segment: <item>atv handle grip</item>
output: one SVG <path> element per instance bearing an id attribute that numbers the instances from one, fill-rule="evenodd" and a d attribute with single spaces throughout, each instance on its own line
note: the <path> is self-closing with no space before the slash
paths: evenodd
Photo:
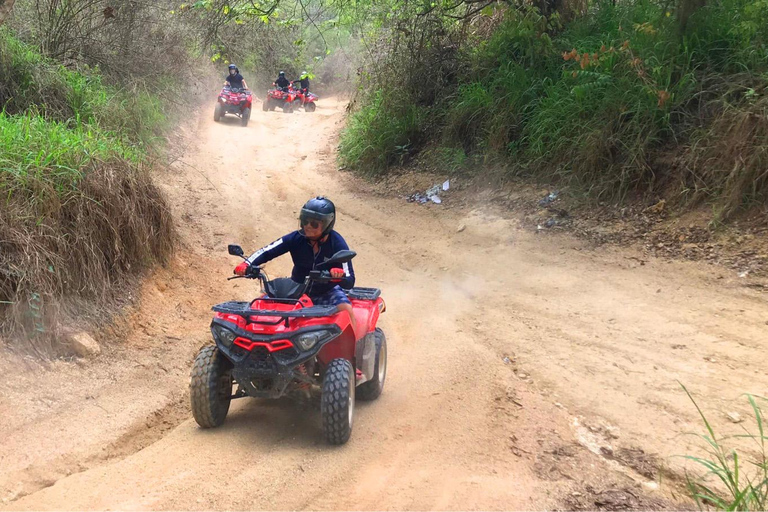
<path id="1" fill-rule="evenodd" d="M 245 275 L 238 275 L 232 276 L 227 278 L 227 281 L 240 278 L 257 279 L 261 276 L 261 267 L 248 267 Z"/>
<path id="2" fill-rule="evenodd" d="M 332 281 L 329 271 L 325 270 L 319 271 L 321 270 L 315 270 L 310 272 L 310 279 L 314 282 L 324 284 Z"/>

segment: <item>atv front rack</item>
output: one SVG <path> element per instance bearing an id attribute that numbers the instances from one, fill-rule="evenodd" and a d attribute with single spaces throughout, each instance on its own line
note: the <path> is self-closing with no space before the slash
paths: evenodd
<path id="1" fill-rule="evenodd" d="M 332 316 L 338 312 L 337 306 L 314 306 L 290 311 L 268 310 L 261 310 L 251 309 L 250 302 L 230 301 L 213 306 L 212 310 L 219 313 L 239 315 L 244 317 L 253 316 L 267 316 L 285 318 L 319 318 Z"/>
<path id="2" fill-rule="evenodd" d="M 381 290 L 376 288 L 354 287 L 350 290 L 346 291 L 347 296 L 351 299 L 364 300 L 375 300 L 379 298 L 381 294 Z"/>

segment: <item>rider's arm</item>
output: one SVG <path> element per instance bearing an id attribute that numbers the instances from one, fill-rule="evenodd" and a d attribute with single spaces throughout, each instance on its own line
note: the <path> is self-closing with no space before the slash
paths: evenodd
<path id="1" fill-rule="evenodd" d="M 354 287 L 355 281 L 355 275 L 353 266 L 351 261 L 340 265 L 335 265 L 334 268 L 340 268 L 344 271 L 345 277 L 338 283 L 341 288 L 346 289 L 350 289 Z M 341 235 L 334 231 L 331 236 L 335 235 L 334 246 L 334 253 L 343 250 L 349 250 L 349 246 Z"/>
<path id="2" fill-rule="evenodd" d="M 353 289 L 355 282 L 355 276 L 353 267 L 352 262 L 342 264 L 342 268 L 345 272 L 345 276 L 339 284 L 343 289 Z"/>
<path id="3" fill-rule="evenodd" d="M 260 266 L 290 251 L 291 248 L 294 242 L 294 237 L 295 233 L 291 233 L 260 249 L 252 254 L 247 261 L 254 266 Z"/>
<path id="4" fill-rule="evenodd" d="M 246 82 L 244 78 L 242 81 L 244 88 L 244 89 L 248 89 L 247 83 Z"/>

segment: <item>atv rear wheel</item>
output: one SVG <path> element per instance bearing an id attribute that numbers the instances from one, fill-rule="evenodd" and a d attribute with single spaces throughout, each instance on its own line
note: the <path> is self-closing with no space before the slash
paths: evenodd
<path id="1" fill-rule="evenodd" d="M 231 364 L 216 346 L 205 346 L 199 352 L 194 362 L 190 379 L 190 398 L 193 415 L 198 425 L 204 428 L 218 427 L 224 422 L 230 406 L 232 390 Z"/>
<path id="2" fill-rule="evenodd" d="M 250 108 L 245 108 L 242 113 L 241 116 L 241 126 L 246 127 L 250 118 L 251 110 Z"/>
<path id="3" fill-rule="evenodd" d="M 270 106 L 270 99 L 268 99 L 262 102 L 262 107 L 264 112 L 268 111 Z"/>
<path id="4" fill-rule="evenodd" d="M 387 354 L 386 339 L 384 333 L 380 328 L 376 328 L 374 335 L 375 337 L 376 351 L 374 371 L 374 375 L 372 379 L 360 385 L 357 391 L 357 396 L 362 400 L 371 401 L 379 397 L 383 390 L 386 375 L 387 365 Z"/>
<path id="5" fill-rule="evenodd" d="M 292 113 L 293 111 L 293 107 L 292 102 L 288 101 L 285 101 L 282 108 L 284 113 Z"/>
<path id="6" fill-rule="evenodd" d="M 333 359 L 326 369 L 322 385 L 321 406 L 321 413 L 324 433 L 328 442 L 334 445 L 340 445 L 346 443 L 350 438 L 353 422 L 355 399 L 355 373 L 351 363 L 345 359 Z"/>
<path id="7" fill-rule="evenodd" d="M 314 103 L 307 103 L 305 106 L 305 111 L 310 112 L 314 112 L 316 109 L 316 104 Z"/>
<path id="8" fill-rule="evenodd" d="M 217 103 L 214 113 L 214 120 L 215 122 L 219 122 L 223 114 L 223 109 L 220 103 Z"/>

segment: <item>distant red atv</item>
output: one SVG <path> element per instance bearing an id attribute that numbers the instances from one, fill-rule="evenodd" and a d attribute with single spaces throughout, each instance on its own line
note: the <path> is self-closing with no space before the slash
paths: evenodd
<path id="1" fill-rule="evenodd" d="M 241 118 L 241 126 L 246 127 L 250 118 L 252 103 L 252 97 L 251 92 L 244 89 L 225 86 L 220 92 L 214 114 L 214 121 L 219 122 L 221 118 L 227 114 L 233 114 Z"/>
<path id="2" fill-rule="evenodd" d="M 387 348 L 384 333 L 377 326 L 380 315 L 386 308 L 377 288 L 354 288 L 347 293 L 354 311 L 356 326 L 352 325 L 350 315 L 332 306 L 315 306 L 307 294 L 312 283 L 330 283 L 330 266 L 348 262 L 356 255 L 353 251 L 345 250 L 337 253 L 329 260 L 316 266 L 302 284 L 287 278 L 268 280 L 259 267 L 250 267 L 243 277 L 260 280 L 266 294 L 249 302 L 226 302 L 215 306 L 211 329 L 215 343 L 201 348 L 194 362 L 190 382 L 190 395 L 193 417 L 202 428 L 218 427 L 225 421 L 232 399 L 244 397 L 277 398 L 287 395 L 310 396 L 319 394 L 323 429 L 327 441 L 332 444 L 345 444 L 351 435 L 356 399 L 371 400 L 377 399 L 383 390 L 387 367 Z M 230 244 L 228 253 L 244 258 L 243 248 Z M 237 391 L 233 393 L 233 384 L 237 384 Z"/>
<path id="3" fill-rule="evenodd" d="M 274 111 L 276 107 L 280 106 L 284 113 L 292 113 L 294 109 L 294 103 L 296 99 L 296 91 L 291 88 L 287 88 L 283 89 L 275 87 L 275 88 L 268 90 L 266 98 L 263 103 L 263 111 Z"/>
<path id="4" fill-rule="evenodd" d="M 296 95 L 295 99 L 293 103 L 293 108 L 296 109 L 303 106 L 306 112 L 314 112 L 316 109 L 316 105 L 317 95 L 307 91 L 305 95 L 304 89 L 296 89 Z"/>

